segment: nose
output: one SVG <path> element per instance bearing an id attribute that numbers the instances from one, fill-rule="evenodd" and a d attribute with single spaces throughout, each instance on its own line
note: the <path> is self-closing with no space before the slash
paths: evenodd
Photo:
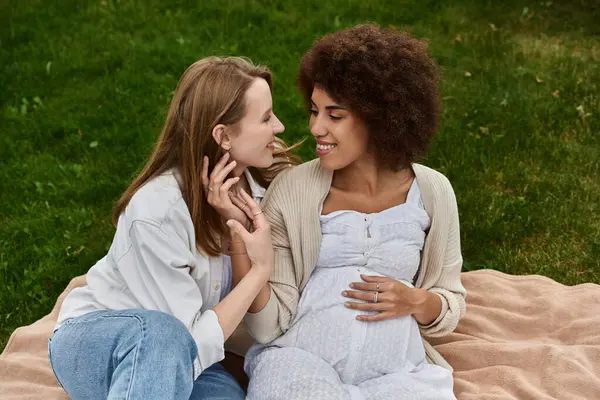
<path id="1" fill-rule="evenodd" d="M 326 136 L 328 132 L 328 129 L 325 121 L 318 115 L 314 116 L 313 114 L 310 119 L 309 124 L 309 128 L 311 132 L 312 135 L 317 138 Z"/>
<path id="2" fill-rule="evenodd" d="M 274 135 L 280 134 L 280 133 L 284 132 L 285 128 L 281 121 L 274 115 L 273 127 Z"/>

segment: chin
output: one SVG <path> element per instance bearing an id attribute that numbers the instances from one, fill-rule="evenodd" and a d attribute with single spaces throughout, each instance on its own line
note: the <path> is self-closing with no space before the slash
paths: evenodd
<path id="1" fill-rule="evenodd" d="M 319 156 L 321 166 L 326 169 L 329 170 L 334 171 L 342 169 L 346 166 L 345 164 L 334 158 L 333 158 L 326 156 L 323 157 Z"/>

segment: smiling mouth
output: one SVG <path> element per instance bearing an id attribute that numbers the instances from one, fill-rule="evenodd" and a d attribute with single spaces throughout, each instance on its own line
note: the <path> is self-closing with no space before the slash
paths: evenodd
<path id="1" fill-rule="evenodd" d="M 325 144 L 317 144 L 316 147 L 317 150 L 320 151 L 327 151 L 331 150 L 336 147 L 338 146 L 334 144 L 323 145 Z"/>
<path id="2" fill-rule="evenodd" d="M 323 144 L 317 143 L 316 148 L 316 155 L 320 157 L 323 157 L 331 153 L 337 146 L 336 144 Z"/>

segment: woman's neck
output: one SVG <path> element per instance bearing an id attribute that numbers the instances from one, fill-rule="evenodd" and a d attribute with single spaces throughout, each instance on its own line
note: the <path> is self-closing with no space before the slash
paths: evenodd
<path id="1" fill-rule="evenodd" d="M 241 171 L 237 171 L 237 166 L 232 172 L 233 175 L 240 178 L 238 182 L 235 186 L 235 188 L 244 190 L 245 191 L 250 194 L 251 194 L 251 190 L 250 185 L 244 172 L 246 168 L 244 167 Z"/>
<path id="2" fill-rule="evenodd" d="M 232 173 L 233 176 L 238 177 L 242 177 L 247 166 L 240 163 L 238 163 L 231 173 Z"/>
<path id="3" fill-rule="evenodd" d="M 391 188 L 396 188 L 403 183 L 413 178 L 414 174 L 411 168 L 405 168 L 399 171 L 394 171 L 378 166 L 376 162 L 372 159 L 362 159 L 356 161 L 344 168 L 334 172 L 332 186 L 336 188 L 344 191 L 365 193 L 370 196 L 375 196 L 380 193 L 388 191 Z"/>

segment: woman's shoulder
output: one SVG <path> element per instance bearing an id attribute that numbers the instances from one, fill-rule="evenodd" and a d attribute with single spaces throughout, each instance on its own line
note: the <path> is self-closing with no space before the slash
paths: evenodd
<path id="1" fill-rule="evenodd" d="M 282 186 L 286 186 L 286 190 L 294 188 L 297 190 L 307 190 L 307 184 L 313 184 L 326 181 L 329 176 L 329 180 L 332 173 L 322 167 L 319 159 L 314 159 L 289 168 L 288 168 L 280 173 L 273 181 L 268 190 L 282 190 Z"/>
<path id="2" fill-rule="evenodd" d="M 282 203 L 291 204 L 296 204 L 302 198 L 306 201 L 310 202 L 311 198 L 319 198 L 322 191 L 327 191 L 330 185 L 332 173 L 321 166 L 319 159 L 315 159 L 296 166 L 288 168 L 277 176 L 270 185 L 266 192 L 263 200 L 264 204 Z"/>
<path id="3" fill-rule="evenodd" d="M 179 225 L 192 223 L 188 208 L 183 198 L 183 195 L 173 171 L 168 171 L 152 179 L 141 187 L 132 197 L 123 214 L 130 223 L 137 221 L 143 221 L 161 226 L 167 223 Z"/>
<path id="4" fill-rule="evenodd" d="M 424 165 L 416 163 L 412 165 L 414 173 L 420 188 L 426 187 L 430 187 L 435 190 L 452 191 L 452 186 L 448 178 L 442 173 L 432 168 L 428 167 Z"/>
<path id="5" fill-rule="evenodd" d="M 320 165 L 319 159 L 315 159 L 308 161 L 288 168 L 279 174 L 277 178 L 281 179 L 283 176 L 286 179 L 298 179 L 307 178 L 316 173 L 322 168 Z"/>
<path id="6" fill-rule="evenodd" d="M 420 191 L 425 210 L 431 216 L 435 214 L 437 210 L 443 210 L 455 212 L 457 207 L 455 194 L 452 186 L 449 180 L 445 175 L 438 171 L 420 164 L 413 164 L 413 169 Z M 440 208 L 441 205 L 445 205 Z"/>

